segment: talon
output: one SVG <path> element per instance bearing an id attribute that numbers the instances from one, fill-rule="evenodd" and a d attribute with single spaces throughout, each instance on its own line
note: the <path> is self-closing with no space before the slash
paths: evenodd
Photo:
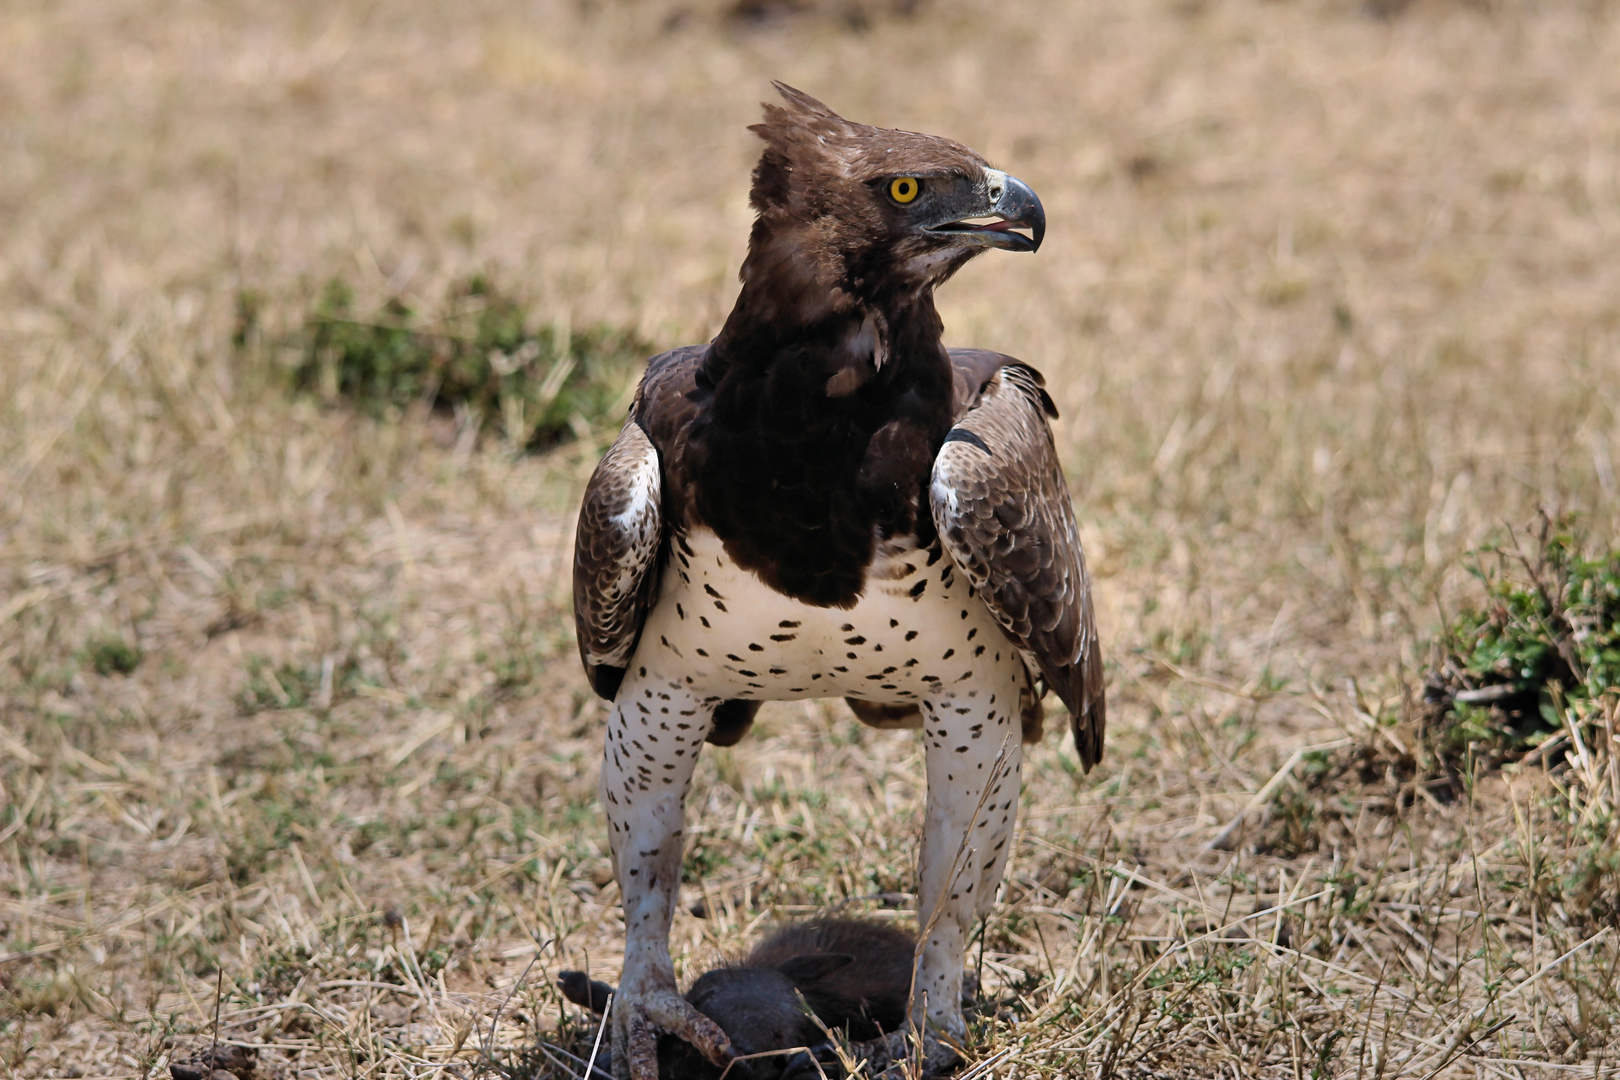
<path id="1" fill-rule="evenodd" d="M 631 1077 L 635 1080 L 657 1080 L 657 1033 L 650 1019 L 638 1010 L 630 1016 L 627 1027 L 628 1040 L 627 1055 Z"/>
<path id="2" fill-rule="evenodd" d="M 718 1024 L 673 992 L 661 991 L 637 998 L 616 998 L 613 1005 L 616 1050 L 622 1038 L 623 1058 L 615 1053 L 616 1075 L 629 1080 L 659 1080 L 658 1046 L 660 1033 L 668 1033 L 688 1043 L 718 1068 L 732 1067 L 727 1080 L 749 1080 L 752 1074 L 745 1062 L 739 1061 L 728 1037 Z"/>
<path id="3" fill-rule="evenodd" d="M 669 998 L 647 1003 L 647 1013 L 660 1029 L 675 1035 L 692 1045 L 715 1065 L 723 1069 L 737 1058 L 729 1038 L 716 1022 L 699 1011 L 683 998 L 671 995 Z"/>

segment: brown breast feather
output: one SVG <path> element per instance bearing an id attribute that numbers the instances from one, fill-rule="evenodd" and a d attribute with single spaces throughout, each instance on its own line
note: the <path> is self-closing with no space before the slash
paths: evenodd
<path id="1" fill-rule="evenodd" d="M 960 356 L 953 350 L 961 394 L 986 367 L 990 377 L 952 430 L 935 461 L 930 497 L 934 518 L 945 547 L 1010 636 L 1035 661 L 1044 680 L 1070 710 L 1076 749 L 1086 769 L 1100 759 L 1105 723 L 1103 672 L 1089 583 L 1074 514 L 1045 415 L 1055 413 L 1038 372 L 1009 358 L 977 352 Z"/>

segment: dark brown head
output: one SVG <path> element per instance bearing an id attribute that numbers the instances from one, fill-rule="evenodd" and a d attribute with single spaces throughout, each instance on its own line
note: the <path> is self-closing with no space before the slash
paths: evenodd
<path id="1" fill-rule="evenodd" d="M 797 89 L 776 82 L 784 104 L 765 104 L 765 120 L 751 128 L 768 144 L 754 172 L 750 200 L 758 215 L 741 275 L 746 285 L 760 276 L 770 278 L 779 287 L 798 279 L 808 296 L 838 289 L 860 303 L 877 303 L 938 285 L 976 254 L 990 248 L 1030 252 L 1038 249 L 1046 226 L 1040 202 L 1026 184 L 990 166 L 977 152 L 946 138 L 852 123 Z"/>

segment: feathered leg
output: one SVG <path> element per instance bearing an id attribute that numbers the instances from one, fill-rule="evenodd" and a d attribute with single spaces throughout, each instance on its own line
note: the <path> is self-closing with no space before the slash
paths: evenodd
<path id="1" fill-rule="evenodd" d="M 635 668 L 619 690 L 609 722 L 601 778 L 601 796 L 609 824 L 612 855 L 623 902 L 626 937 L 623 971 L 612 1007 L 614 1072 L 622 1080 L 658 1080 L 656 1045 L 659 1031 L 677 1034 L 722 1066 L 734 1056 L 729 1041 L 717 1024 L 697 1011 L 678 993 L 667 941 L 679 885 L 684 839 L 684 801 L 698 754 L 720 699 L 695 698 L 678 680 L 649 677 Z"/>
<path id="2" fill-rule="evenodd" d="M 949 687 L 924 702 L 924 729 L 928 791 L 927 812 L 919 865 L 919 925 L 926 935 L 915 985 L 912 1021 L 936 1025 L 957 1039 L 966 1034 L 961 1004 L 963 963 L 967 934 L 974 920 L 989 910 L 1009 855 L 1020 790 L 1021 747 L 1019 688 L 1016 678 L 1008 677 L 1001 684 L 985 678 L 972 691 L 963 686 Z"/>

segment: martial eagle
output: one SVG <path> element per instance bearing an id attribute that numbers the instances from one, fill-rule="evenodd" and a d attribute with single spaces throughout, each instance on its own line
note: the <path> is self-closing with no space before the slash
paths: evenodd
<path id="1" fill-rule="evenodd" d="M 719 1063 L 732 1054 L 724 1034 L 678 995 L 667 943 L 683 857 L 683 803 L 702 742 L 736 743 L 763 701 L 844 696 L 867 723 L 922 729 L 929 791 L 919 869 L 919 921 L 937 917 L 921 951 L 912 1018 L 960 1038 L 964 935 L 990 904 L 1006 863 L 1019 794 L 1020 742 L 1040 735 L 1042 692 L 1053 690 L 1069 711 L 1079 758 L 1088 769 L 1100 756 L 1106 719 L 1101 657 L 1078 529 L 1047 421 L 1057 413 L 1036 369 L 1001 353 L 945 347 L 932 291 L 977 254 L 990 249 L 1033 253 L 1043 240 L 1044 212 L 1032 189 L 956 141 L 849 122 L 804 93 L 776 83 L 784 104 L 767 104 L 755 131 L 767 145 L 752 177 L 753 225 L 736 305 L 713 342 L 671 350 L 650 360 L 625 426 L 589 481 L 579 519 L 573 583 L 579 652 L 596 693 L 612 701 L 600 784 L 628 937 L 612 1032 L 618 1074 L 655 1080 L 657 1031 L 678 1033 Z"/>

